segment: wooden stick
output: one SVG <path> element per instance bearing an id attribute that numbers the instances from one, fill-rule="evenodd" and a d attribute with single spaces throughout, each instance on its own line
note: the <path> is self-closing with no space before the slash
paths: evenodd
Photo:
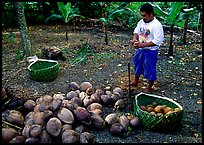
<path id="1" fill-rule="evenodd" d="M 14 125 L 2 119 L 2 122 L 5 123 L 6 123 L 6 124 L 19 129 L 23 129 L 21 127 Z"/>
<path id="2" fill-rule="evenodd" d="M 128 72 L 129 84 L 129 95 L 128 93 L 130 99 L 130 63 L 128 61 Z"/>

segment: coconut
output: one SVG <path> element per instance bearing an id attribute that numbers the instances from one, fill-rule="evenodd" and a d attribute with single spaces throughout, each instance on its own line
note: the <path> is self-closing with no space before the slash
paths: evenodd
<path id="1" fill-rule="evenodd" d="M 80 86 L 75 82 L 71 82 L 69 83 L 68 84 L 67 90 L 68 92 L 78 90 L 80 89 Z"/>
<path id="2" fill-rule="evenodd" d="M 33 111 L 35 106 L 36 106 L 36 105 L 35 101 L 34 101 L 30 99 L 28 100 L 24 103 L 25 110 L 26 109 L 30 110 L 28 111 Z"/>
<path id="3" fill-rule="evenodd" d="M 27 138 L 31 137 L 30 136 L 30 133 L 31 125 L 27 125 L 29 124 L 25 125 L 22 131 L 22 135 L 26 137 Z"/>
<path id="4" fill-rule="evenodd" d="M 95 89 L 92 87 L 90 87 L 86 89 L 87 96 L 88 95 L 93 95 L 91 94 L 95 93 Z"/>
<path id="5" fill-rule="evenodd" d="M 92 115 L 91 118 L 91 123 L 92 121 L 91 126 L 92 124 L 93 128 L 101 130 L 102 129 L 105 127 L 105 121 L 100 117 L 102 116 L 96 115 Z"/>
<path id="6" fill-rule="evenodd" d="M 42 130 L 42 126 L 37 124 L 35 124 L 31 126 L 30 131 L 30 135 L 33 137 L 37 137 L 41 134 Z"/>
<path id="7" fill-rule="evenodd" d="M 50 134 L 45 130 L 43 130 L 40 135 L 40 143 L 51 143 L 52 142 L 52 138 Z"/>
<path id="8" fill-rule="evenodd" d="M 119 136 L 123 135 L 124 131 L 123 126 L 119 123 L 116 123 L 112 124 L 109 130 L 110 130 L 110 134 L 111 133 L 114 135 Z"/>
<path id="9" fill-rule="evenodd" d="M 79 95 L 80 99 L 83 101 L 86 96 L 89 96 L 84 92 L 80 92 Z"/>
<path id="10" fill-rule="evenodd" d="M 26 138 L 23 136 L 16 136 L 16 137 L 12 139 L 9 143 L 25 143 Z"/>
<path id="11" fill-rule="evenodd" d="M 62 131 L 62 133 L 66 130 L 72 130 L 73 126 L 70 124 L 64 124 L 62 127 L 61 133 Z"/>
<path id="12" fill-rule="evenodd" d="M 102 97 L 100 96 L 105 94 L 103 90 L 101 89 L 96 89 L 95 93 L 100 97 Z"/>
<path id="13" fill-rule="evenodd" d="M 75 132 L 77 131 L 71 130 L 65 130 L 62 134 L 62 143 L 77 143 L 79 139 L 80 136 L 79 133 Z"/>
<path id="14" fill-rule="evenodd" d="M 101 95 L 101 99 L 103 104 L 105 105 L 109 105 L 111 102 L 111 95 L 109 95 L 103 94 L 105 95 Z"/>
<path id="15" fill-rule="evenodd" d="M 6 144 L 8 142 L 14 138 L 18 135 L 18 133 L 15 129 L 11 128 L 2 128 L 2 139 Z"/>
<path id="16" fill-rule="evenodd" d="M 70 100 L 73 102 L 77 104 L 78 106 L 82 106 L 83 102 L 82 101 L 79 97 L 74 97 Z"/>
<path id="17" fill-rule="evenodd" d="M 97 115 L 102 116 L 103 115 L 103 111 L 99 109 L 95 109 L 91 111 L 89 111 L 91 115 Z"/>
<path id="18" fill-rule="evenodd" d="M 79 143 L 93 143 L 95 139 L 94 135 L 90 134 L 92 133 L 87 132 L 83 132 L 80 134 Z"/>
<path id="19" fill-rule="evenodd" d="M 86 107 L 90 105 L 92 102 L 93 104 L 93 101 L 90 96 L 87 95 L 83 100 L 83 104 L 85 108 Z"/>
<path id="20" fill-rule="evenodd" d="M 136 116 L 134 116 L 134 117 L 130 119 L 130 125 L 136 128 L 139 127 L 140 123 L 140 121 L 138 117 Z"/>
<path id="21" fill-rule="evenodd" d="M 45 125 L 45 123 L 44 118 L 45 120 L 44 112 L 36 112 L 34 115 L 33 123 L 35 124 L 44 125 Z"/>
<path id="22" fill-rule="evenodd" d="M 62 126 L 61 122 L 58 118 L 54 117 L 52 118 L 47 122 L 46 127 L 46 131 L 50 134 L 56 137 L 57 136 L 59 135 L 62 128 Z"/>
<path id="23" fill-rule="evenodd" d="M 78 96 L 78 95 L 75 91 L 71 91 L 67 93 L 66 98 L 67 100 L 71 100 L 73 98 Z"/>
<path id="24" fill-rule="evenodd" d="M 119 87 L 117 87 L 113 89 L 113 93 L 116 94 L 114 93 L 119 93 L 122 97 L 124 95 L 124 91 Z"/>
<path id="25" fill-rule="evenodd" d="M 62 93 L 58 94 L 54 94 L 53 96 L 53 99 L 58 99 L 63 101 L 65 98 L 65 94 L 60 94 Z"/>
<path id="26" fill-rule="evenodd" d="M 83 123 L 81 124 L 90 125 L 91 123 L 91 116 L 89 112 L 83 107 L 78 107 L 76 108 L 78 109 L 74 110 L 74 114 L 79 122 Z"/>
<path id="27" fill-rule="evenodd" d="M 121 115 L 118 119 L 118 123 L 120 123 L 123 127 L 125 131 L 127 131 L 129 124 L 130 123 L 128 119 L 125 115 Z"/>
<path id="28" fill-rule="evenodd" d="M 105 118 L 105 122 L 109 125 L 111 125 L 117 122 L 118 118 L 117 114 L 115 113 L 112 113 L 108 114 Z"/>
<path id="29" fill-rule="evenodd" d="M 120 99 L 116 101 L 114 105 L 114 108 L 118 109 L 122 109 L 126 106 L 125 105 L 124 99 Z"/>
<path id="30" fill-rule="evenodd" d="M 85 92 L 86 92 L 86 90 L 90 87 L 92 87 L 92 84 L 89 82 L 82 82 L 80 86 L 80 89 Z"/>
<path id="31" fill-rule="evenodd" d="M 76 126 L 75 131 L 80 134 L 84 131 L 84 126 L 82 125 L 78 125 L 80 126 Z"/>
<path id="32" fill-rule="evenodd" d="M 30 124 L 28 125 L 33 125 L 34 119 L 34 117 L 35 113 L 33 112 L 29 112 L 26 116 L 24 121 L 24 125 Z"/>
<path id="33" fill-rule="evenodd" d="M 58 99 L 53 99 L 53 100 L 50 104 L 50 110 L 55 111 L 60 108 L 62 104 L 62 100 Z"/>
<path id="34" fill-rule="evenodd" d="M 65 106 L 64 107 L 69 109 L 69 110 L 73 112 L 75 110 L 77 110 L 75 109 L 79 106 L 77 104 L 70 100 L 65 104 Z"/>
<path id="35" fill-rule="evenodd" d="M 34 137 L 30 138 L 27 138 L 25 142 L 26 143 L 39 143 L 39 139 L 37 138 L 32 138 Z"/>
<path id="36" fill-rule="evenodd" d="M 100 103 L 100 100 L 101 102 L 100 96 L 99 96 L 95 93 L 94 92 L 91 96 L 91 100 L 92 98 L 93 102 L 98 103 Z"/>
<path id="37" fill-rule="evenodd" d="M 62 108 L 57 114 L 58 118 L 63 122 L 69 124 L 73 124 L 74 122 L 74 117 L 71 111 L 66 108 Z"/>
<path id="38" fill-rule="evenodd" d="M 14 110 L 10 110 L 6 112 L 6 120 L 11 123 L 15 124 L 20 125 L 24 123 L 24 116 L 22 115 L 23 114 L 18 111 Z"/>
<path id="39" fill-rule="evenodd" d="M 88 111 L 92 111 L 96 109 L 98 109 L 102 110 L 103 108 L 103 106 L 101 104 L 97 103 L 94 103 L 90 104 L 87 108 Z"/>

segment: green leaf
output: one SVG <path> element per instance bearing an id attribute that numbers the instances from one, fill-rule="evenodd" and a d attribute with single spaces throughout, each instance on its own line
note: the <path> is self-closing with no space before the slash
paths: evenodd
<path id="1" fill-rule="evenodd" d="M 183 8 L 184 2 L 172 2 L 171 4 L 169 16 L 169 20 L 170 24 L 175 24 L 177 15 L 179 15 L 179 14 L 181 11 L 182 6 Z"/>
<path id="2" fill-rule="evenodd" d="M 50 20 L 62 19 L 61 15 L 52 14 L 52 15 L 45 20 L 46 23 L 49 19 Z"/>

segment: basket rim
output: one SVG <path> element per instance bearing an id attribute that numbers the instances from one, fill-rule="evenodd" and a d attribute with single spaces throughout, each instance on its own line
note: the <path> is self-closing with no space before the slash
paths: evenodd
<path id="1" fill-rule="evenodd" d="M 162 99 L 167 100 L 177 105 L 181 110 L 182 111 L 183 111 L 183 107 L 178 103 L 172 99 L 164 96 L 164 97 L 158 95 L 150 94 L 142 92 L 141 92 L 135 96 L 135 100 L 137 105 L 138 105 L 137 97 L 138 97 L 143 94 L 149 96 L 156 98 L 158 98 Z"/>
<path id="2" fill-rule="evenodd" d="M 57 66 L 58 62 L 59 61 L 51 60 L 41 59 L 37 59 L 37 60 L 33 62 L 30 64 L 29 63 L 28 70 L 31 71 L 32 71 L 30 67 L 34 64 L 39 61 L 49 62 L 53 62 L 56 63 Z"/>

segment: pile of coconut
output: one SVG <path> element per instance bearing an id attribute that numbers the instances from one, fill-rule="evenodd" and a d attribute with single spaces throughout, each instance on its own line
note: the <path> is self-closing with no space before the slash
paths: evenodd
<path id="1" fill-rule="evenodd" d="M 139 124 L 139 120 L 137 116 L 131 115 L 119 114 L 115 112 L 105 115 L 103 111 L 104 107 L 112 105 L 115 110 L 119 109 L 122 110 L 125 106 L 125 96 L 124 92 L 121 88 L 117 87 L 112 90 L 113 91 L 97 88 L 99 89 L 94 88 L 90 82 L 82 82 L 80 85 L 75 82 L 70 82 L 72 83 L 68 83 L 68 90 L 67 94 L 63 94 L 59 93 L 52 96 L 48 95 L 42 96 L 34 100 L 29 99 L 25 102 L 23 107 L 25 111 L 27 111 L 26 115 L 23 115 L 20 111 L 14 110 L 8 110 L 2 113 L 2 117 L 8 122 L 17 126 L 22 126 L 22 128 L 17 130 L 11 127 L 7 128 L 2 128 L 2 143 L 50 143 L 54 142 L 71 143 L 92 143 L 96 142 L 94 134 L 89 133 L 85 128 L 89 128 L 97 130 L 101 130 L 108 127 L 112 135 L 120 136 L 124 134 L 128 129 L 128 127 L 132 127 L 136 128 Z"/>

